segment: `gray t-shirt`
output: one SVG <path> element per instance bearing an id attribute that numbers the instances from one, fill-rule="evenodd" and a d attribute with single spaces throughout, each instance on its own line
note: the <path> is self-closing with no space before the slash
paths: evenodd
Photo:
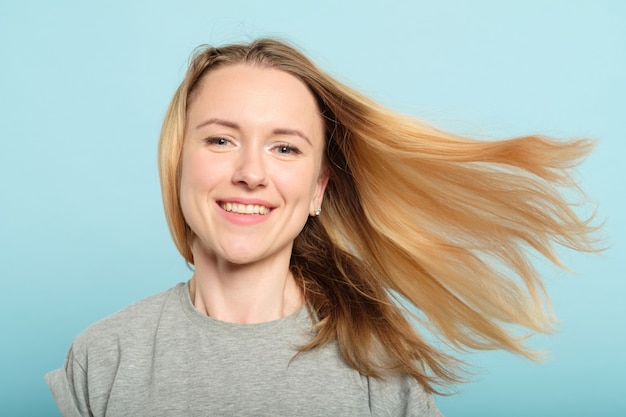
<path id="1" fill-rule="evenodd" d="M 336 343 L 296 356 L 296 347 L 310 339 L 311 320 L 305 307 L 283 319 L 265 323 L 244 325 L 221 322 L 199 313 L 192 305 L 187 284 L 182 283 L 167 291 L 136 303 L 90 327 L 75 339 L 68 353 L 64 367 L 44 376 L 64 417 L 93 416 L 132 417 L 181 416 L 407 416 L 442 417 L 432 399 L 413 378 L 401 376 L 381 380 L 363 376 L 345 362 Z"/>

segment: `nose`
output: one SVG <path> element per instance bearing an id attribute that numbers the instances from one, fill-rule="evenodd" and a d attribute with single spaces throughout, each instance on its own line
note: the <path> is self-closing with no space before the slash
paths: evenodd
<path id="1" fill-rule="evenodd" d="M 265 163 L 263 150 L 259 149 L 249 148 L 247 149 L 242 149 L 237 162 L 237 166 L 234 172 L 233 178 L 233 182 L 237 184 L 242 184 L 251 189 L 266 185 L 268 180 Z"/>

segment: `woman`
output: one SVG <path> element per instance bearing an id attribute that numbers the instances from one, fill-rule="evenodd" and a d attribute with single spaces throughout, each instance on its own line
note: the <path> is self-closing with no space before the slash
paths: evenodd
<path id="1" fill-rule="evenodd" d="M 90 327 L 73 342 L 64 367 L 46 376 L 61 411 L 67 416 L 141 415 L 331 415 L 440 416 L 431 396 L 440 387 L 460 380 L 459 362 L 423 336 L 422 328 L 431 330 L 450 346 L 480 349 L 505 349 L 531 358 L 535 356 L 509 330 L 511 324 L 542 332 L 550 330 L 552 319 L 542 281 L 528 259 L 529 248 L 559 264 L 553 248 L 555 242 L 580 251 L 594 251 L 589 220 L 580 220 L 555 187 L 575 185 L 568 173 L 591 148 L 589 140 L 562 142 L 531 136 L 496 142 L 480 142 L 437 130 L 416 120 L 393 113 L 326 75 L 295 49 L 280 41 L 261 39 L 250 44 L 198 49 L 164 119 L 159 148 L 159 166 L 166 217 L 177 248 L 194 270 L 192 279 L 156 296 L 143 300 Z"/>

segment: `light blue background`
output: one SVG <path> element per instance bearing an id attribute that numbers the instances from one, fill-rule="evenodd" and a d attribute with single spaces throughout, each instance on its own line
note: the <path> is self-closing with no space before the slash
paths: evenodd
<path id="1" fill-rule="evenodd" d="M 261 35 L 281 36 L 296 42 L 323 68 L 397 110 L 411 113 L 460 132 L 496 137 L 538 132 L 564 137 L 589 136 L 599 139 L 597 148 L 580 171 L 585 188 L 599 205 L 611 248 L 600 256 L 564 254 L 577 273 L 572 276 L 544 267 L 556 309 L 562 321 L 558 335 L 533 339 L 533 345 L 551 349 L 548 361 L 540 366 L 503 353 L 479 353 L 468 358 L 477 365 L 474 382 L 459 386 L 457 396 L 437 399 L 447 417 L 554 416 L 626 416 L 626 362 L 622 351 L 626 341 L 624 205 L 626 114 L 626 1 L 321 1 L 309 2 L 283 1 L 58 1 L 1 0 L 0 5 L 0 295 L 1 338 L 0 414 L 10 416 L 59 415 L 41 376 L 61 364 L 71 340 L 89 324 L 139 299 L 165 289 L 190 275 L 171 243 L 162 213 L 156 166 L 156 143 L 162 117 L 170 97 L 182 76 L 191 50 L 199 44 L 248 40 Z"/>

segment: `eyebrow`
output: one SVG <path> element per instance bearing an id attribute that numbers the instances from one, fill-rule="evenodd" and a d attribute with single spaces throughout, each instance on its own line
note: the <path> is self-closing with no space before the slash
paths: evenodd
<path id="1" fill-rule="evenodd" d="M 236 123 L 226 120 L 218 118 L 212 118 L 198 124 L 195 128 L 197 130 L 209 125 L 215 124 L 238 130 L 241 130 L 240 126 Z M 302 138 L 312 145 L 311 140 L 301 131 L 296 129 L 282 128 L 274 129 L 272 133 L 276 135 L 291 135 L 298 136 Z"/>
<path id="2" fill-rule="evenodd" d="M 195 129 L 198 130 L 208 125 L 215 124 L 221 125 L 227 127 L 239 130 L 240 129 L 238 125 L 236 123 L 228 121 L 223 119 L 215 118 L 211 118 L 198 124 Z"/>

